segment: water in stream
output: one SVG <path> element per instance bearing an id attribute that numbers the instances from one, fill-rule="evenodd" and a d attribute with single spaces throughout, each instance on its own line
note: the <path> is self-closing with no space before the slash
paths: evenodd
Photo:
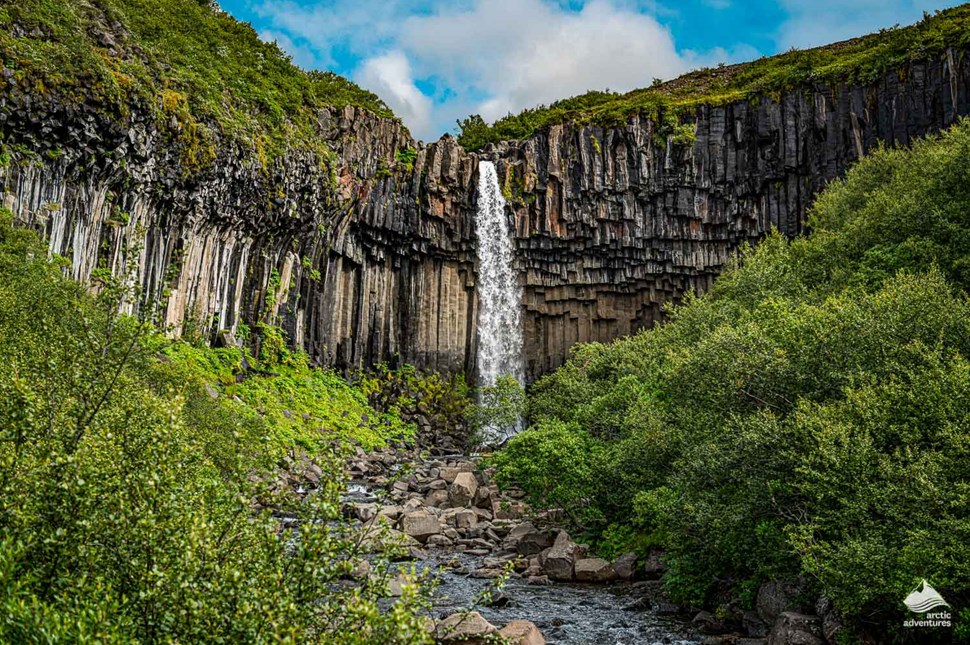
<path id="1" fill-rule="evenodd" d="M 491 623 L 500 626 L 514 620 L 529 620 L 537 625 L 550 645 L 603 645 L 694 644 L 700 642 L 681 618 L 660 615 L 650 608 L 649 602 L 636 606 L 645 596 L 645 587 L 625 583 L 599 585 L 571 583 L 542 586 L 528 585 L 521 579 L 511 578 L 502 592 L 510 599 L 503 607 L 481 607 L 475 608 Z M 490 581 L 448 572 L 439 574 L 440 585 L 436 593 L 435 612 L 441 617 L 468 608 Z M 479 566 L 479 558 L 459 555 L 462 567 L 472 570 Z M 425 564 L 436 565 L 434 555 Z M 447 554 L 440 557 L 450 559 L 454 556 Z"/>

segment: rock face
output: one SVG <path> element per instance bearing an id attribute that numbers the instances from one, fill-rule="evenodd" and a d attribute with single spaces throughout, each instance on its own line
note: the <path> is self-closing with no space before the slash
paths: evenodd
<path id="1" fill-rule="evenodd" d="M 635 116 L 619 127 L 563 125 L 547 128 L 528 139 L 469 155 L 448 137 L 425 147 L 415 143 L 399 123 L 350 108 L 319 113 L 319 135 L 331 154 L 293 152 L 262 166 L 253 151 L 226 142 L 210 167 L 189 171 L 151 112 L 133 105 L 130 115 L 107 117 L 94 106 L 65 104 L 7 86 L 0 87 L 0 132 L 6 145 L 17 144 L 11 165 L 0 170 L 5 203 L 21 223 L 47 233 L 52 251 L 70 258 L 75 277 L 86 280 L 101 263 L 141 287 L 140 296 L 126 308 L 152 314 L 177 331 L 194 330 L 214 341 L 220 332 L 264 321 L 283 326 L 292 344 L 306 350 L 315 363 L 353 369 L 383 360 L 409 362 L 425 368 L 475 373 L 477 304 L 474 220 L 478 158 L 494 159 L 509 198 L 523 298 L 526 368 L 530 378 L 557 367 L 575 342 L 606 341 L 650 325 L 660 318 L 662 305 L 691 289 L 706 290 L 740 243 L 756 240 L 771 228 L 798 234 L 814 194 L 879 142 L 897 146 L 945 127 L 970 111 L 970 58 L 965 50 L 951 50 L 938 59 L 915 61 L 868 85 L 808 86 L 775 96 L 695 109 L 695 141 L 686 144 L 660 136 L 654 120 Z M 398 162 L 398 151 L 413 147 L 418 151 L 414 164 Z"/>

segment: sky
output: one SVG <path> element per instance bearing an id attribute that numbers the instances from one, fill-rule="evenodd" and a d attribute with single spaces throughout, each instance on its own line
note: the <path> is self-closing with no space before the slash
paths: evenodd
<path id="1" fill-rule="evenodd" d="M 430 141 L 456 129 L 456 120 L 477 113 L 490 122 L 507 114 L 593 90 L 625 91 L 650 85 L 655 78 L 667 80 L 696 68 L 748 60 L 789 50 L 820 45 L 919 20 L 925 12 L 955 6 L 960 2 L 901 0 L 220 0 L 220 6 L 238 19 L 251 23 L 264 41 L 275 41 L 302 68 L 336 71 L 379 95 L 419 139 Z"/>

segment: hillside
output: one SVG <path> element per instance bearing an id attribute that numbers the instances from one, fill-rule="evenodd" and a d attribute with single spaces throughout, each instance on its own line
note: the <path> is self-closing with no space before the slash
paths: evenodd
<path id="1" fill-rule="evenodd" d="M 321 144 L 316 112 L 323 107 L 357 106 L 383 117 L 394 116 L 377 96 L 330 72 L 302 72 L 278 46 L 261 41 L 251 25 L 240 23 L 211 3 L 194 0 L 84 0 L 76 3 L 53 0 L 24 0 L 0 6 L 0 47 L 8 93 L 39 95 L 45 100 L 93 106 L 113 118 L 123 120 L 134 111 L 148 111 L 191 145 L 194 165 L 211 163 L 217 146 L 229 139 L 272 158 L 285 146 L 318 148 Z"/>
<path id="2" fill-rule="evenodd" d="M 488 144 L 506 140 L 522 140 L 551 125 L 569 122 L 609 126 L 624 124 L 631 116 L 640 115 L 663 120 L 671 135 L 683 119 L 690 121 L 693 110 L 699 105 L 719 105 L 792 90 L 835 84 L 869 84 L 913 61 L 937 57 L 948 47 L 962 47 L 970 43 L 970 4 L 926 15 L 920 23 L 906 27 L 885 29 L 870 35 L 807 50 L 795 50 L 750 62 L 695 71 L 667 82 L 621 94 L 596 91 L 504 117 L 489 125 L 476 115 L 462 121 L 459 141 L 467 150 L 479 150 Z"/>

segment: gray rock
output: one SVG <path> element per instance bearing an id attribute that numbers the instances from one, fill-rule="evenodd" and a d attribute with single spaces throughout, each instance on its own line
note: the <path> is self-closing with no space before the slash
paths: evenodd
<path id="1" fill-rule="evenodd" d="M 498 631 L 496 627 L 490 623 L 477 611 L 452 614 L 437 624 L 435 630 L 435 638 L 442 643 L 461 643 L 465 645 L 475 645 L 485 642 L 484 637 Z"/>
<path id="2" fill-rule="evenodd" d="M 592 582 L 608 582 L 616 579 L 616 574 L 609 562 L 600 558 L 587 558 L 576 561 L 574 568 L 574 575 L 577 581 Z"/>
<path id="3" fill-rule="evenodd" d="M 767 640 L 767 645 L 824 645 L 821 622 L 820 617 L 792 612 L 782 612 L 776 619 Z"/>
<path id="4" fill-rule="evenodd" d="M 417 540 L 422 543 L 426 542 L 431 536 L 439 534 L 441 530 L 440 521 L 431 513 L 424 510 L 419 510 L 404 514 L 401 520 L 401 530 L 407 535 Z"/>
<path id="5" fill-rule="evenodd" d="M 613 569 L 616 573 L 617 577 L 622 580 L 631 580 L 635 577 L 637 557 L 635 553 L 626 553 L 617 558 L 613 565 Z"/>
<path id="6" fill-rule="evenodd" d="M 797 599 L 801 591 L 797 585 L 784 581 L 769 581 L 761 585 L 758 591 L 755 606 L 759 617 L 768 625 L 772 625 L 781 613 L 799 608 Z"/>
<path id="7" fill-rule="evenodd" d="M 473 473 L 468 472 L 459 472 L 448 490 L 448 500 L 452 507 L 464 507 L 470 505 L 478 489 L 478 485 Z"/>
<path id="8" fill-rule="evenodd" d="M 573 580 L 574 574 L 575 560 L 579 559 L 581 551 L 578 545 L 574 543 L 565 531 L 560 531 L 553 545 L 545 555 L 543 561 L 543 568 L 548 576 L 554 580 Z"/>

